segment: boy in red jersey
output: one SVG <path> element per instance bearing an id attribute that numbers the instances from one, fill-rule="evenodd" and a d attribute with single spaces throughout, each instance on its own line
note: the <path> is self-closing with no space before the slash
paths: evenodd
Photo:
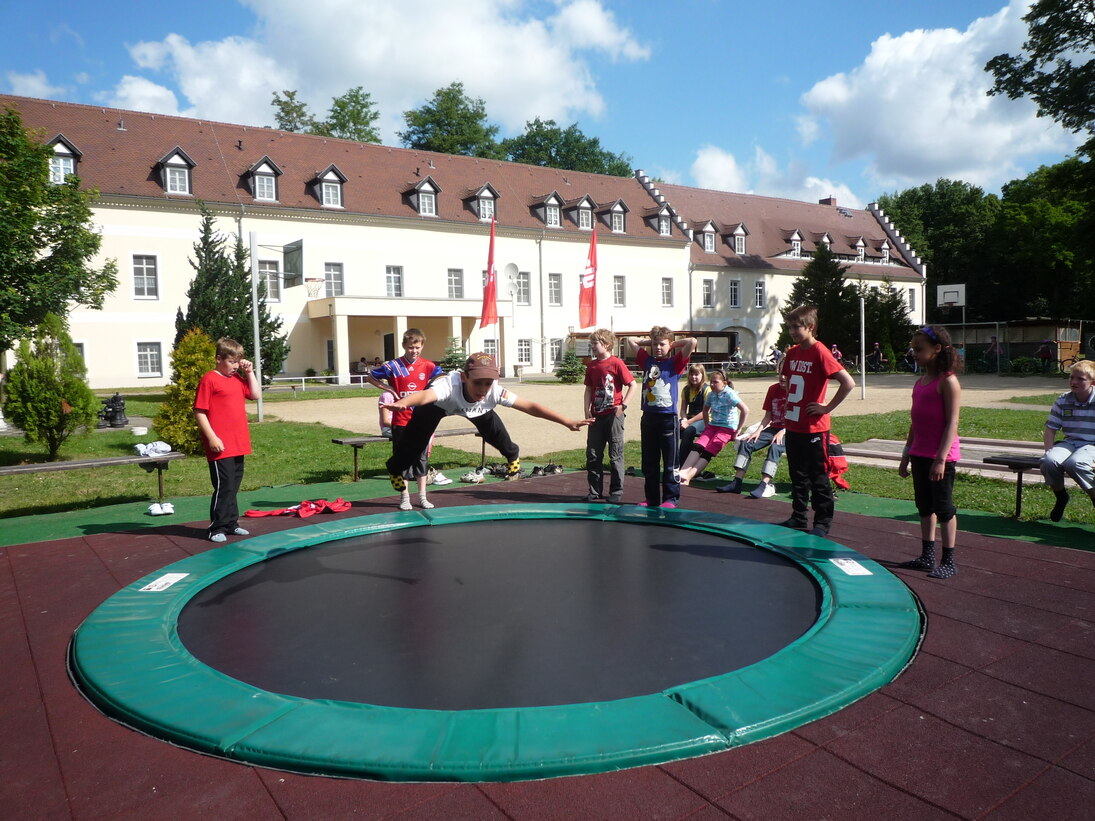
<path id="1" fill-rule="evenodd" d="M 238 526 L 237 494 L 244 474 L 244 458 L 251 450 L 245 400 L 257 398 L 260 390 L 251 362 L 243 358 L 243 347 L 233 339 L 220 338 L 216 347 L 216 368 L 203 376 L 197 389 L 193 409 L 207 458 L 213 491 L 210 506 L 210 523 L 206 537 L 213 542 L 225 542 L 228 534 L 246 536 L 248 531 Z"/>
<path id="2" fill-rule="evenodd" d="M 612 353 L 616 342 L 615 334 L 610 330 L 602 328 L 594 331 L 589 338 L 592 358 L 586 368 L 583 414 L 594 421 L 587 431 L 586 462 L 588 489 L 583 501 L 593 503 L 603 501 L 603 458 L 606 445 L 609 451 L 610 467 L 609 504 L 618 504 L 622 502 L 624 467 L 624 423 L 627 404 L 635 385 L 634 377 L 624 362 Z"/>
<path id="3" fill-rule="evenodd" d="M 781 524 L 786 527 L 807 530 L 808 502 L 814 509 L 814 526 L 809 532 L 815 535 L 826 536 L 831 526 L 835 504 L 827 468 L 830 414 L 855 387 L 854 380 L 826 347 L 815 338 L 817 326 L 817 310 L 815 306 L 801 306 L 786 314 L 785 321 L 794 344 L 783 361 L 782 371 L 787 381 L 788 394 L 785 409 L 785 446 L 789 472 L 792 484 L 792 516 Z M 824 405 L 828 381 L 834 377 L 840 385 L 831 401 Z"/>
<path id="4" fill-rule="evenodd" d="M 425 389 L 433 379 L 443 374 L 442 369 L 433 362 L 421 356 L 426 338 L 422 331 L 416 328 L 409 328 L 403 335 L 402 344 L 405 355 L 377 366 L 365 376 L 367 382 L 384 391 L 392 391 L 396 400 Z M 426 510 L 434 507 L 427 497 L 429 445 L 426 446 L 415 461 L 404 473 L 404 479 L 417 479 L 420 506 Z M 399 409 L 392 412 L 391 437 L 394 449 L 404 436 L 412 415 L 413 409 Z M 412 510 L 409 491 L 405 486 L 400 493 L 400 510 Z"/>

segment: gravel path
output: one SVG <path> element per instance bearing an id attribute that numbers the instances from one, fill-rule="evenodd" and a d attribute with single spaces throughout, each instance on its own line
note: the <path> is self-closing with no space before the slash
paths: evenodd
<path id="1" fill-rule="evenodd" d="M 379 431 L 375 396 L 369 397 L 269 403 L 264 406 L 264 418 L 301 422 L 315 422 L 346 429 L 361 435 L 375 435 Z M 967 407 L 1008 407 L 1032 410 L 1039 406 L 1008 403 L 1011 397 L 1066 392 L 1067 384 L 1063 379 L 1038 377 L 1002 378 L 991 375 L 968 374 L 962 376 L 963 395 L 962 404 Z M 510 409 L 502 409 L 500 413 L 515 441 L 521 446 L 523 459 L 553 452 L 584 447 L 585 435 Z M 914 375 L 867 376 L 866 397 L 862 398 L 859 384 L 835 412 L 841 415 L 861 415 L 909 409 Z M 584 390 L 583 386 L 531 381 L 504 380 L 504 384 L 517 394 L 577 418 L 580 414 Z M 763 379 L 745 379 L 736 381 L 735 388 L 753 411 L 753 421 L 759 420 L 761 403 L 771 381 Z M 446 446 L 478 453 L 481 446 L 475 437 L 455 437 L 445 441 Z M 639 439 L 638 407 L 630 412 L 625 434 L 628 441 Z M 443 421 L 442 428 L 467 427 L 467 420 L 450 417 Z"/>

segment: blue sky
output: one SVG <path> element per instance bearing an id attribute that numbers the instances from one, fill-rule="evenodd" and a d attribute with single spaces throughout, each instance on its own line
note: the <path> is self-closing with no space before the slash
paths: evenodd
<path id="1" fill-rule="evenodd" d="M 470 94 L 484 99 L 489 117 L 509 137 L 535 116 L 578 127 L 653 176 L 681 184 L 807 200 L 833 195 L 843 204 L 860 207 L 881 195 L 945 177 L 978 184 L 988 191 L 1071 153 L 1079 139 L 1036 115 L 1030 102 L 987 97 L 984 63 L 997 53 L 1018 51 L 1025 37 L 1028 0 L 918 0 L 894 4 L 865 0 L 750 2 L 735 0 L 682 0 L 669 4 L 637 0 L 408 0 L 395 4 L 355 0 L 195 0 L 183 6 L 164 6 L 136 0 L 56 1 L 47 15 L 27 4 L 8 4 L 6 48 L 0 58 L 0 92 L 248 124 L 272 124 L 271 94 L 294 88 L 317 115 L 324 115 L 332 97 L 360 84 L 380 109 L 384 143 L 397 146 L 403 111 L 419 106 L 438 89 L 460 79 Z"/>

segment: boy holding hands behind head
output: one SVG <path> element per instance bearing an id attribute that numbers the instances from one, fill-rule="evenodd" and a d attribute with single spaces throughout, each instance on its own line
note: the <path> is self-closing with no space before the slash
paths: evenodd
<path id="1" fill-rule="evenodd" d="M 792 488 L 792 516 L 781 524 L 786 527 L 804 530 L 808 527 L 807 515 L 808 503 L 812 504 L 814 512 L 814 526 L 809 532 L 815 535 L 826 536 L 831 526 L 835 505 L 833 493 L 827 468 L 830 425 L 830 414 L 855 387 L 854 380 L 826 347 L 816 339 L 817 321 L 817 307 L 807 305 L 796 308 L 786 315 L 785 321 L 794 344 L 785 357 L 782 368 L 788 391 L 785 408 L 785 447 Z M 840 384 L 833 399 L 824 405 L 828 381 L 834 377 Z"/>
<path id="2" fill-rule="evenodd" d="M 615 334 L 610 330 L 601 328 L 594 331 L 589 338 L 592 358 L 586 369 L 583 415 L 594 420 L 587 432 L 587 469 L 588 491 L 583 501 L 593 503 L 603 500 L 603 459 L 606 444 L 609 450 L 610 470 L 609 504 L 619 504 L 622 500 L 624 469 L 624 421 L 629 399 L 634 388 L 634 378 L 624 362 L 612 353 L 616 342 Z"/>
<path id="3" fill-rule="evenodd" d="M 208 540 L 219 543 L 225 542 L 228 534 L 246 536 L 248 531 L 238 526 L 237 494 L 244 474 L 244 458 L 251 450 L 245 400 L 257 398 L 260 390 L 251 361 L 242 358 L 244 351 L 242 345 L 232 339 L 220 338 L 216 345 L 216 368 L 203 375 L 196 392 L 193 409 L 207 458 L 213 491 L 210 504 L 210 523 L 207 533 Z"/>
<path id="4" fill-rule="evenodd" d="M 626 340 L 629 351 L 643 371 L 641 434 L 641 465 L 644 476 L 645 499 L 639 506 L 676 508 L 680 495 L 679 470 L 679 423 L 676 415 L 680 377 L 686 370 L 692 352 L 697 344 L 694 337 L 672 340 L 672 332 L 665 326 L 654 326 L 648 338 L 638 339 L 630 336 Z"/>

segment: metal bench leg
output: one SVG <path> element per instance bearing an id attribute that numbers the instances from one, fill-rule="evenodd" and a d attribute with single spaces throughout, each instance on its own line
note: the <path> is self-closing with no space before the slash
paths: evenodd
<path id="1" fill-rule="evenodd" d="M 1023 479 L 1024 470 L 1021 469 L 1017 471 L 1016 492 L 1015 517 L 1018 520 L 1021 514 Z"/>
<path id="2" fill-rule="evenodd" d="M 164 483 L 164 471 L 168 463 L 162 462 L 157 464 L 157 469 L 158 491 L 159 502 L 163 502 L 165 496 Z"/>
<path id="3" fill-rule="evenodd" d="M 358 458 L 360 446 L 354 444 L 353 449 L 353 481 L 356 482 L 359 480 L 359 465 Z"/>

